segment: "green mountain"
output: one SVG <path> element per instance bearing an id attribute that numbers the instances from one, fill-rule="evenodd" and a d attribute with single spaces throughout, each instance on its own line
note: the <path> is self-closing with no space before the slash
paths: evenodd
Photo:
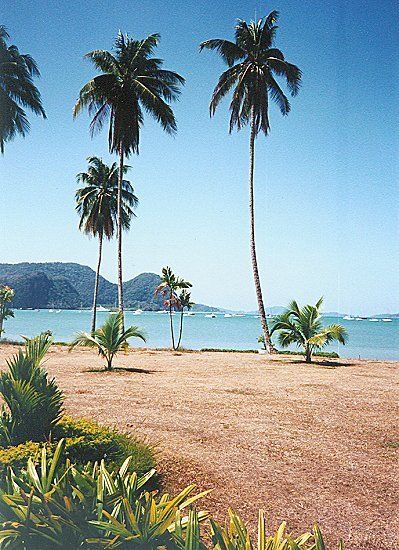
<path id="1" fill-rule="evenodd" d="M 25 262 L 17 264 L 0 264 L 0 284 L 7 284 L 15 290 L 15 296 L 12 307 L 17 308 L 48 308 L 75 309 L 83 307 L 87 308 L 92 306 L 92 301 L 95 273 L 90 267 L 74 263 L 63 263 L 59 262 L 45 263 L 29 263 Z M 124 300 L 126 308 L 149 310 L 155 311 L 164 309 L 163 300 L 161 296 L 154 297 L 154 292 L 161 280 L 158 274 L 151 273 L 143 273 L 124 283 Z M 114 307 L 117 303 L 117 285 L 100 276 L 98 304 L 107 307 Z M 197 304 L 196 309 L 205 311 L 218 309 Z"/>

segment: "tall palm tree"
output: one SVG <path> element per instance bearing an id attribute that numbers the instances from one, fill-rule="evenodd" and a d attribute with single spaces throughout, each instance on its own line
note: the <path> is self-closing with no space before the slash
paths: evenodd
<path id="1" fill-rule="evenodd" d="M 119 310 L 123 312 L 122 261 L 122 179 L 124 159 L 132 153 L 139 153 L 139 144 L 140 132 L 144 119 L 144 111 L 148 113 L 158 122 L 167 133 L 174 134 L 177 129 L 175 117 L 169 103 L 177 98 L 184 80 L 178 73 L 162 69 L 163 61 L 152 56 L 161 36 L 153 34 L 142 40 L 135 40 L 119 32 L 115 41 L 113 53 L 105 50 L 94 50 L 85 55 L 101 73 L 88 82 L 80 91 L 79 98 L 74 108 L 74 117 L 86 106 L 90 114 L 94 115 L 90 125 L 91 133 L 101 130 L 105 122 L 109 120 L 108 140 L 110 152 L 119 154 L 120 175 L 118 187 L 118 292 Z"/>
<path id="2" fill-rule="evenodd" d="M 239 19 L 235 29 L 235 41 L 220 39 L 212 39 L 201 43 L 200 50 L 209 49 L 217 51 L 229 68 L 221 75 L 213 93 L 210 105 L 210 115 L 213 116 L 220 102 L 232 89 L 233 91 L 230 107 L 230 134 L 236 126 L 238 131 L 245 125 L 250 124 L 249 165 L 249 199 L 250 221 L 250 248 L 254 280 L 259 312 L 267 351 L 272 352 L 273 348 L 267 323 L 259 275 L 255 243 L 254 190 L 254 166 L 255 140 L 260 131 L 267 135 L 270 129 L 269 116 L 269 100 L 275 101 L 283 115 L 287 115 L 290 110 L 290 105 L 287 97 L 274 77 L 284 77 L 289 91 L 293 97 L 298 93 L 301 77 L 301 72 L 298 67 L 286 61 L 282 52 L 273 46 L 277 28 L 276 23 L 278 16 L 278 11 L 272 11 L 266 18 L 248 23 Z"/>
<path id="3" fill-rule="evenodd" d="M 0 30 L 0 152 L 4 153 L 5 143 L 13 139 L 17 133 L 24 136 L 29 132 L 30 126 L 25 109 L 29 109 L 35 114 L 46 118 L 45 112 L 42 106 L 40 93 L 33 82 L 33 78 L 40 75 L 37 65 L 33 58 L 27 54 L 21 54 L 15 45 L 7 45 L 9 35 L 5 27 L 1 25 Z"/>
<path id="4" fill-rule="evenodd" d="M 99 157 L 88 157 L 88 171 L 77 174 L 77 181 L 85 185 L 76 191 L 76 209 L 80 217 L 79 229 L 99 239 L 99 250 L 94 289 L 92 323 L 91 331 L 94 332 L 96 327 L 96 312 L 100 270 L 102 258 L 103 237 L 110 239 L 114 236 L 118 210 L 117 203 L 119 172 L 116 162 L 110 166 L 106 165 Z M 130 228 L 131 219 L 138 204 L 138 200 L 129 181 L 122 179 L 122 228 L 126 230 Z M 127 173 L 129 166 L 123 165 L 123 174 Z"/>
<path id="5" fill-rule="evenodd" d="M 338 341 L 344 345 L 347 339 L 347 332 L 342 325 L 335 324 L 324 326 L 321 320 L 320 309 L 324 298 L 320 298 L 315 306 L 307 305 L 300 309 L 296 301 L 292 301 L 284 312 L 276 317 L 270 333 L 278 332 L 278 338 L 279 344 L 283 347 L 287 347 L 291 344 L 295 344 L 299 347 L 303 348 L 305 354 L 306 362 L 311 363 L 314 350 L 321 349 L 334 341 Z"/>

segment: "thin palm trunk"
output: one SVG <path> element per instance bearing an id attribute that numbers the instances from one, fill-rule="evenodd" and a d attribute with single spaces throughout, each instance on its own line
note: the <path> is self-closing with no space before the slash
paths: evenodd
<path id="1" fill-rule="evenodd" d="M 172 346 L 173 350 L 177 349 L 175 348 L 174 329 L 173 325 L 172 306 L 172 301 L 173 295 L 171 291 L 170 295 L 169 306 L 170 325 L 171 330 Z"/>
<path id="2" fill-rule="evenodd" d="M 182 337 L 183 325 L 184 308 L 183 307 L 181 311 L 180 322 L 179 336 L 178 340 L 177 349 L 181 348 L 180 347 Z"/>
<path id="3" fill-rule="evenodd" d="M 306 359 L 305 359 L 307 363 L 311 363 L 312 359 L 312 350 L 310 345 L 308 343 L 305 348 L 305 355 Z"/>
<path id="4" fill-rule="evenodd" d="M 267 323 L 263 299 L 258 268 L 255 243 L 255 225 L 254 202 L 254 163 L 255 141 L 256 134 L 255 127 L 255 115 L 254 108 L 252 108 L 251 115 L 250 147 L 249 150 L 250 157 L 249 166 L 249 199 L 250 221 L 250 246 L 252 266 L 259 312 L 263 333 L 264 335 L 265 347 L 268 353 L 272 353 L 275 351 L 271 341 L 270 335 Z"/>
<path id="5" fill-rule="evenodd" d="M 124 314 L 123 291 L 122 266 L 122 184 L 123 178 L 124 154 L 122 144 L 119 145 L 119 163 L 118 184 L 117 207 L 117 244 L 118 252 L 117 250 L 118 260 L 118 308 L 121 313 L 122 311 L 123 320 L 122 325 L 122 329 L 124 332 Z"/>
<path id="6" fill-rule="evenodd" d="M 92 335 L 96 328 L 96 314 L 97 302 L 99 282 L 99 277 L 102 258 L 102 252 L 103 236 L 100 230 L 99 237 L 99 246 L 98 261 L 96 274 L 95 281 L 93 301 L 92 325 L 91 330 Z"/>

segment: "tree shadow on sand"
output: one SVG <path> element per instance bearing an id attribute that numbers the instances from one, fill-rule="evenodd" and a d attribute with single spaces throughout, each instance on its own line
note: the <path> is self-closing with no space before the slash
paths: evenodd
<path id="1" fill-rule="evenodd" d="M 115 367 L 111 369 L 113 370 L 106 370 L 103 368 L 95 368 L 85 369 L 84 372 L 97 373 L 131 373 L 148 374 L 152 374 L 160 371 L 151 370 L 142 368 L 132 367 Z"/>
<path id="2" fill-rule="evenodd" d="M 349 363 L 333 361 L 323 360 L 312 360 L 311 364 L 306 362 L 307 361 L 301 360 L 294 360 L 290 363 L 305 365 L 306 366 L 311 366 L 309 367 L 315 366 L 319 368 L 334 369 L 340 367 L 344 367 L 351 366 L 351 364 Z"/>

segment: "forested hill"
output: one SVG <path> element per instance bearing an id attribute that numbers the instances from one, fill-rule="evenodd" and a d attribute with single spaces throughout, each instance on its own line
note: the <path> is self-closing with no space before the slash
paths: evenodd
<path id="1" fill-rule="evenodd" d="M 92 301 L 95 272 L 89 267 L 74 263 L 63 263 L 59 262 L 47 263 L 25 263 L 15 264 L 0 264 L 0 284 L 7 284 L 15 290 L 15 298 L 11 307 L 20 308 L 51 308 L 72 309 L 92 306 Z M 154 297 L 154 290 L 160 282 L 160 276 L 154 273 L 143 273 L 124 283 L 124 295 L 125 307 L 146 310 L 157 310 L 164 309 L 162 296 Z M 114 307 L 117 303 L 117 285 L 108 281 L 104 277 L 100 277 L 98 304 L 107 307 Z M 199 306 L 204 310 L 217 309 L 206 306 Z"/>

